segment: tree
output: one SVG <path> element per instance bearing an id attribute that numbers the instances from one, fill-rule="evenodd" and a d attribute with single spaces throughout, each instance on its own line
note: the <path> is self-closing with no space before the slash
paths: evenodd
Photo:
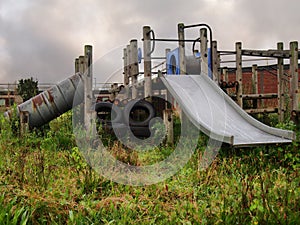
<path id="1" fill-rule="evenodd" d="M 23 98 L 23 101 L 26 101 L 33 97 L 39 93 L 38 86 L 38 81 L 34 81 L 32 77 L 24 80 L 22 79 L 18 81 L 18 85 L 17 90 L 18 94 Z"/>

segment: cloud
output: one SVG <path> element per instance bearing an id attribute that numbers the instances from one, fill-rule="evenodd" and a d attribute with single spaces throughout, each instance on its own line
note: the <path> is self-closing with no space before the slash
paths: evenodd
<path id="1" fill-rule="evenodd" d="M 115 47 L 128 44 L 131 39 L 142 39 L 142 26 L 149 25 L 154 29 L 157 37 L 177 38 L 177 23 L 182 22 L 189 24 L 204 22 L 208 23 L 213 29 L 214 39 L 218 40 L 219 48 L 226 50 L 233 50 L 235 41 L 243 41 L 243 46 L 250 48 L 269 48 L 276 47 L 276 42 L 283 41 L 288 48 L 288 41 L 297 40 L 300 36 L 300 32 L 297 28 L 300 15 L 297 11 L 300 5 L 297 0 L 291 0 L 287 2 L 281 1 L 212 0 L 204 0 L 176 1 L 168 0 L 160 1 L 156 0 L 146 1 L 131 0 L 127 1 L 109 0 L 63 1 L 55 0 L 51 1 L 25 0 L 16 1 L 10 0 L 0 2 L 0 82 L 11 82 L 25 77 L 32 76 L 42 82 L 51 82 L 55 83 L 71 75 L 74 71 L 74 59 L 83 53 L 83 46 L 91 43 L 94 47 L 94 59 L 103 59 L 109 55 L 120 56 L 114 52 Z M 195 38 L 200 34 L 198 28 L 186 32 L 188 37 Z M 105 79 L 105 74 L 96 74 L 98 80 Z"/>

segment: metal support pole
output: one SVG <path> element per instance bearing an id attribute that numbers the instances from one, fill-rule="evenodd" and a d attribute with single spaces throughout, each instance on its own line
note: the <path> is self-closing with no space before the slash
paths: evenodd
<path id="1" fill-rule="evenodd" d="M 243 101 L 242 96 L 243 92 L 242 77 L 242 44 L 241 42 L 237 42 L 236 45 L 236 79 L 239 85 L 237 95 L 237 102 L 240 107 L 243 108 Z"/>
<path id="2" fill-rule="evenodd" d="M 184 25 L 183 23 L 179 23 L 178 26 L 178 31 L 179 49 L 179 61 L 180 73 L 181 75 L 186 74 L 186 70 L 185 53 L 185 44 L 184 39 L 185 41 L 184 29 Z"/>
<path id="3" fill-rule="evenodd" d="M 299 105 L 299 88 L 298 81 L 299 83 L 298 66 L 298 42 L 294 41 L 295 42 L 290 42 L 290 56 L 291 54 L 290 61 L 290 65 L 291 83 L 290 85 L 291 89 L 290 93 L 291 99 L 291 111 L 296 111 L 300 110 Z"/>
<path id="4" fill-rule="evenodd" d="M 145 81 L 144 88 L 144 97 L 146 98 L 150 98 L 149 100 L 151 101 L 152 92 L 152 88 L 151 77 L 152 76 L 151 71 L 151 42 L 150 38 L 151 39 L 150 35 L 151 29 L 149 26 L 144 26 L 143 29 L 143 39 L 144 61 L 144 77 Z"/>
<path id="5" fill-rule="evenodd" d="M 200 45 L 201 63 L 201 73 L 202 73 L 207 76 L 209 75 L 208 70 L 209 70 L 208 65 L 208 55 L 207 38 L 207 29 L 205 28 L 201 28 L 200 31 L 200 41 L 201 41 Z"/>

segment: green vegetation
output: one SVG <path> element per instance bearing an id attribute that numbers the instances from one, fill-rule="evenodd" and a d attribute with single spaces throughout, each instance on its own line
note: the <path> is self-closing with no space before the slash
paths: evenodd
<path id="1" fill-rule="evenodd" d="M 35 130 L 21 137 L 19 133 L 14 131 L 16 127 L 0 116 L 0 224 L 298 224 L 300 217 L 299 203 L 300 199 L 300 181 L 299 170 L 300 164 L 299 141 L 299 130 L 297 141 L 290 145 L 269 146 L 241 149 L 222 148 L 212 165 L 202 172 L 199 166 L 206 139 L 203 135 L 200 139 L 198 148 L 186 166 L 175 175 L 164 182 L 149 186 L 135 187 L 117 184 L 105 179 L 92 170 L 82 157 L 79 150 L 76 146 L 72 129 L 71 112 L 68 112 L 50 123 L 49 127 L 42 130 Z M 113 155 L 124 162 L 136 165 L 143 165 L 158 161 L 169 155 L 173 148 L 169 146 L 162 146 L 147 153 L 139 154 L 124 148 L 112 139 L 106 141 L 111 144 L 111 150 Z M 292 123 L 278 124 L 279 128 L 296 129 Z"/>
<path id="2" fill-rule="evenodd" d="M 22 97 L 23 101 L 26 101 L 35 96 L 39 93 L 38 86 L 38 81 L 34 81 L 32 77 L 27 79 L 22 79 L 18 81 L 18 85 L 17 89 L 18 95 L 20 95 Z"/>

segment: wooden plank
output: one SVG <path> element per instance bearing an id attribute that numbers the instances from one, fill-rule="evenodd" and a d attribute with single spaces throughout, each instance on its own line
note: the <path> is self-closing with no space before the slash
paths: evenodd
<path id="1" fill-rule="evenodd" d="M 262 99 L 273 99 L 278 97 L 278 94 L 276 93 L 269 93 L 265 94 L 247 94 L 243 95 L 243 99 L 247 100 Z"/>
<path id="2" fill-rule="evenodd" d="M 237 95 L 237 102 L 240 107 L 243 108 L 243 104 L 242 93 L 243 95 L 242 89 L 243 91 L 242 76 L 242 44 L 241 42 L 237 42 L 236 45 L 236 79 L 239 85 Z"/>
<path id="3" fill-rule="evenodd" d="M 85 126 L 88 132 L 89 132 L 93 130 L 92 128 L 94 112 L 95 111 L 91 110 L 92 106 L 93 96 L 92 88 L 93 76 L 93 47 L 90 45 L 85 45 L 84 50 L 84 65 L 85 63 L 84 70 L 85 68 L 84 75 L 84 118 Z"/>
<path id="4" fill-rule="evenodd" d="M 243 49 L 242 51 L 242 55 L 249 56 L 255 56 L 266 57 L 283 58 L 289 58 L 290 56 L 290 51 L 288 50 L 257 50 Z"/>
<path id="5" fill-rule="evenodd" d="M 79 71 L 79 58 L 76 58 L 75 61 L 75 73 L 78 73 Z"/>
<path id="6" fill-rule="evenodd" d="M 186 74 L 186 70 L 185 53 L 185 44 L 184 39 L 185 41 L 184 29 L 184 25 L 183 23 L 179 23 L 178 26 L 178 36 L 179 44 L 179 60 L 180 74 Z"/>
<path id="7" fill-rule="evenodd" d="M 218 53 L 217 46 L 217 41 L 213 41 L 212 44 L 212 48 L 211 52 L 212 56 L 212 70 L 213 78 L 216 83 L 220 83 L 220 70 L 219 72 L 220 64 L 220 53 Z"/>
<path id="8" fill-rule="evenodd" d="M 144 26 L 143 29 L 143 36 L 144 42 L 143 40 L 144 59 L 144 76 L 145 82 L 144 93 L 144 97 L 147 98 L 151 98 L 152 94 L 151 71 L 152 66 L 151 63 L 151 40 L 150 34 L 151 28 L 148 26 Z"/>
<path id="9" fill-rule="evenodd" d="M 285 93 L 287 88 L 285 84 L 286 84 L 284 72 L 284 62 L 283 58 L 278 58 L 277 63 L 277 67 L 278 93 L 278 113 L 279 117 L 278 118 L 279 122 L 284 122 L 284 116 L 286 111 L 285 98 Z M 283 44 L 284 43 L 281 42 L 277 43 L 277 49 L 280 51 L 284 50 L 283 49 Z"/>
<path id="10" fill-rule="evenodd" d="M 138 53 L 137 44 L 137 40 L 131 40 L 130 43 L 130 71 L 132 82 L 132 98 L 135 99 L 138 97 L 138 93 L 136 85 L 137 85 L 137 77 L 139 73 L 138 62 Z"/>
<path id="11" fill-rule="evenodd" d="M 250 114 L 266 113 L 275 113 L 279 110 L 276 108 L 264 108 L 260 109 L 246 109 L 245 111 Z"/>
<path id="12" fill-rule="evenodd" d="M 200 31 L 200 45 L 201 63 L 201 74 L 203 74 L 207 76 L 209 75 L 208 70 L 209 70 L 208 65 L 208 55 L 207 38 L 207 29 L 205 28 L 201 28 Z"/>
<path id="13" fill-rule="evenodd" d="M 295 42 L 290 42 L 290 53 L 291 51 L 290 66 L 291 83 L 290 85 L 291 89 L 290 93 L 291 97 L 291 103 L 292 103 L 291 107 L 291 111 L 295 111 L 299 110 L 299 103 L 298 99 L 299 91 L 298 83 L 299 79 L 298 70 L 298 42 L 294 41 Z"/>

